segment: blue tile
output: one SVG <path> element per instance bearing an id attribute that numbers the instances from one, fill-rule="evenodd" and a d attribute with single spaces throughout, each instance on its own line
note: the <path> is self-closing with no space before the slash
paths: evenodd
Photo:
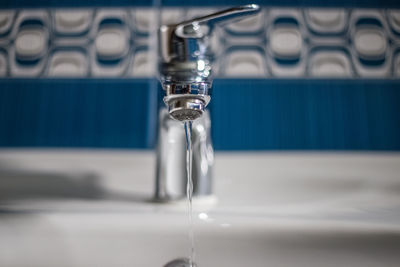
<path id="1" fill-rule="evenodd" d="M 148 80 L 83 80 L 0 80 L 0 124 L 2 129 L 0 133 L 0 146 L 80 147 L 145 148 L 154 141 L 148 140 L 149 132 L 148 118 L 156 114 L 148 114 L 150 90 Z"/>
<path id="2" fill-rule="evenodd" d="M 212 100 L 210 104 L 214 145 L 217 150 L 268 150 L 295 149 L 364 150 L 400 150 L 400 81 L 389 80 L 228 80 L 217 79 L 214 83 Z M 0 80 L 0 147 L 88 147 L 111 148 L 153 148 L 155 144 L 158 111 L 156 106 L 161 106 L 162 93 L 159 84 L 155 79 L 145 80 L 128 79 L 58 80 L 31 79 L 33 80 Z"/>
<path id="3" fill-rule="evenodd" d="M 216 80 L 211 101 L 213 138 L 216 150 L 223 150 L 316 149 L 345 150 L 400 150 L 400 144 L 400 81 L 366 80 L 249 80 Z"/>

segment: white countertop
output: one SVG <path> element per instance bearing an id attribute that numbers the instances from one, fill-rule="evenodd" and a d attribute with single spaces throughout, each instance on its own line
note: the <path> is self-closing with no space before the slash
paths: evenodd
<path id="1" fill-rule="evenodd" d="M 229 153 L 216 153 L 214 176 L 214 191 L 219 204 L 209 207 L 222 212 L 253 212 L 274 215 L 307 215 L 345 213 L 362 214 L 362 213 L 400 210 L 400 153 L 343 153 L 257 152 L 245 152 Z M 105 150 L 0 150 L 0 208 L 27 209 L 41 211 L 107 211 L 111 212 L 152 209 L 153 204 L 149 203 L 154 190 L 155 168 L 155 155 L 153 151 Z"/>

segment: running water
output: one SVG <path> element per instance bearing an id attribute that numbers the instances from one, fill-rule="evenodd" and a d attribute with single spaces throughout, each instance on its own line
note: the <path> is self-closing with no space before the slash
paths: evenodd
<path id="1" fill-rule="evenodd" d="M 189 215 L 189 230 L 190 248 L 190 267 L 194 267 L 195 257 L 194 238 L 192 210 L 192 197 L 193 191 L 192 168 L 192 121 L 184 121 L 185 132 L 186 136 L 186 159 L 187 181 L 187 192 Z"/>

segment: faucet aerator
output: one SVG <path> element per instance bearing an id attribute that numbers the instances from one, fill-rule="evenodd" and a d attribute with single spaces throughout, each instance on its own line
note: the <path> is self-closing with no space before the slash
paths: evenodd
<path id="1" fill-rule="evenodd" d="M 180 121 L 186 121 L 190 120 L 192 121 L 197 119 L 203 115 L 206 103 L 200 99 L 189 97 L 179 97 L 174 99 L 173 99 L 168 102 L 169 112 L 170 116 L 174 119 Z"/>
<path id="2" fill-rule="evenodd" d="M 203 113 L 203 111 L 198 110 L 182 109 L 180 110 L 173 110 L 169 112 L 170 116 L 174 119 L 180 121 L 192 121 L 196 119 L 201 117 Z"/>

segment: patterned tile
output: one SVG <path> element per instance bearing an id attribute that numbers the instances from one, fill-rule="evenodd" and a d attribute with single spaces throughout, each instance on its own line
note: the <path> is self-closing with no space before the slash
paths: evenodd
<path id="1" fill-rule="evenodd" d="M 212 46 L 216 56 L 215 69 L 215 77 L 238 78 L 308 78 L 383 78 L 400 78 L 400 10 L 321 8 L 263 8 L 258 15 L 225 25 L 216 29 L 211 39 Z M 77 8 L 68 9 L 50 8 L 44 9 L 0 10 L 0 77 L 34 77 L 39 78 L 60 77 L 69 78 L 112 77 L 139 78 L 156 76 L 157 56 L 156 32 L 160 23 L 172 23 L 213 12 L 216 8 L 165 8 L 161 10 L 150 8 Z"/>

